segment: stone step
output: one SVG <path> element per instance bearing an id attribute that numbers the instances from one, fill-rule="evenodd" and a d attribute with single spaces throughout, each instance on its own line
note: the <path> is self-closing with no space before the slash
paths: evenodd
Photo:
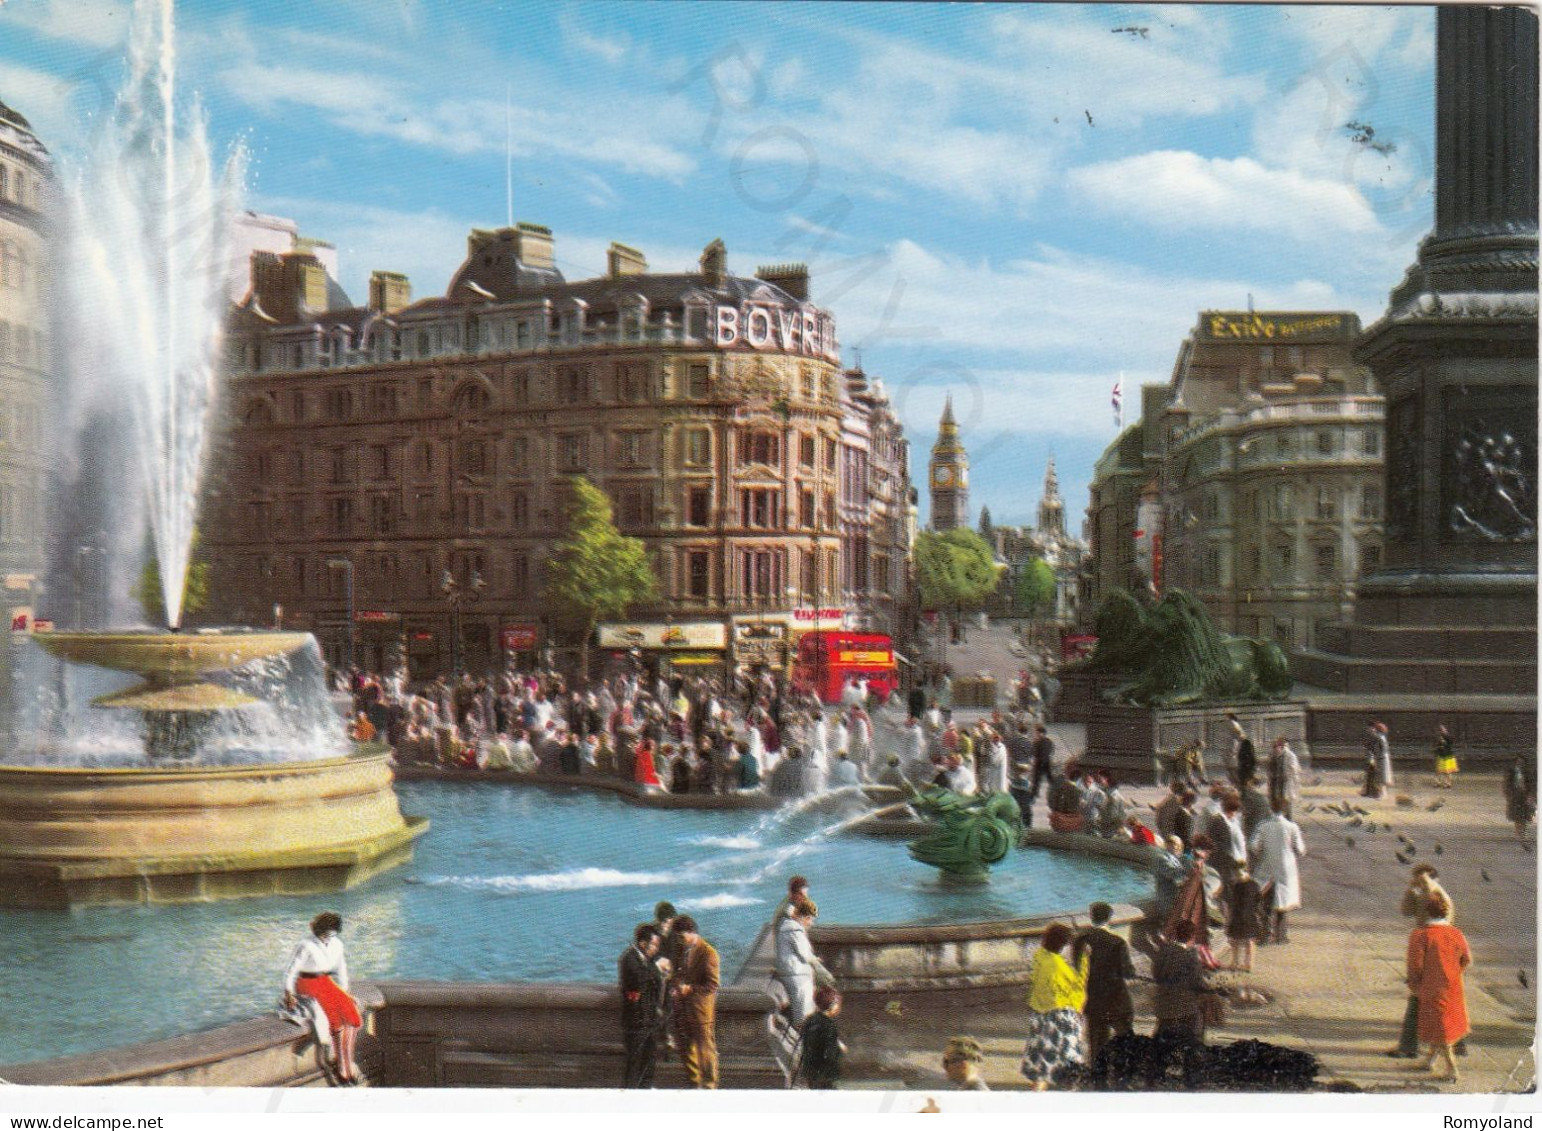
<path id="1" fill-rule="evenodd" d="M 1397 693 L 1518 695 L 1536 691 L 1537 673 L 1535 656 L 1523 661 L 1474 655 L 1459 659 L 1419 659 L 1354 656 L 1305 649 L 1291 654 L 1292 675 L 1301 683 L 1351 694 Z"/>
<path id="2" fill-rule="evenodd" d="M 1441 627 L 1339 623 L 1320 627 L 1316 637 L 1316 650 L 1323 653 L 1351 657 L 1369 658 L 1373 657 L 1454 660 L 1485 658 L 1496 661 L 1536 662 L 1537 636 L 1534 628 L 1523 626 L 1487 626 Z"/>

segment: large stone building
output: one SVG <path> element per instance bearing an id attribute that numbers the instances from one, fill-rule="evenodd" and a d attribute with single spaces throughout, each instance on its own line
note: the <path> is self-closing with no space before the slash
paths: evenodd
<path id="1" fill-rule="evenodd" d="M 1169 385 L 1143 388 L 1143 419 L 1112 445 L 1094 473 L 1092 518 L 1100 595 L 1109 588 L 1182 588 L 1199 597 L 1226 631 L 1276 640 L 1287 646 L 1310 644 L 1320 624 L 1339 618 L 1358 576 L 1380 564 L 1382 525 L 1383 400 L 1368 369 L 1355 363 L 1351 352 L 1360 330 L 1357 316 L 1346 312 L 1206 312 L 1180 349 Z"/>
<path id="2" fill-rule="evenodd" d="M 1039 619 L 1068 628 L 1079 620 L 1082 572 L 1087 551 L 1085 542 L 1068 534 L 1065 527 L 1064 503 L 1059 492 L 1054 460 L 1051 455 L 1046 467 L 1043 491 L 1038 508 L 1036 527 L 988 525 L 982 517 L 981 532 L 991 544 L 997 558 L 1005 567 L 997 608 L 1013 610 L 1013 596 L 1023 569 L 1034 559 L 1044 560 L 1055 575 L 1055 593 L 1048 608 L 1040 611 Z"/>
<path id="3" fill-rule="evenodd" d="M 32 607 L 43 566 L 43 500 L 45 487 L 44 416 L 47 401 L 50 342 L 48 315 L 49 214 L 53 180 L 51 157 L 22 115 L 0 102 L 0 580 L 13 622 Z M 9 686 L 9 648 L 0 655 L 0 697 Z"/>
<path id="4" fill-rule="evenodd" d="M 613 243 L 604 276 L 568 283 L 556 267 L 548 229 L 524 224 L 470 235 L 466 257 L 443 296 L 412 303 L 406 278 L 376 271 L 366 307 L 328 310 L 328 272 L 307 248 L 253 256 L 251 294 L 231 318 L 224 433 L 205 522 L 219 618 L 315 629 L 333 659 L 345 654 L 351 588 L 358 662 L 382 669 L 404 650 L 414 676 L 448 669 L 459 652 L 470 671 L 533 658 L 553 639 L 541 593 L 544 563 L 563 528 L 567 482 L 584 474 L 609 493 L 620 530 L 644 540 L 661 584 L 661 601 L 629 611 L 630 623 L 600 632 L 601 648 L 657 650 L 687 664 L 780 661 L 798 628 L 892 618 L 908 573 L 902 529 L 908 452 L 886 398 L 866 374 L 842 372 L 832 315 L 809 302 L 809 275 L 802 265 L 764 268 L 753 279 L 730 274 L 721 242 L 707 246 L 696 272 L 653 275 L 639 251 Z"/>

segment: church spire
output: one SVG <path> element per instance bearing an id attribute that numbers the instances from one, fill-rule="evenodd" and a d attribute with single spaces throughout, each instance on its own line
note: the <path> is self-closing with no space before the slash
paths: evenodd
<path id="1" fill-rule="evenodd" d="M 1055 468 L 1054 457 L 1051 453 L 1048 460 L 1044 481 L 1044 489 L 1039 508 L 1038 534 L 1042 537 L 1052 537 L 1063 540 L 1066 536 L 1064 522 L 1064 506 L 1058 491 L 1058 480 Z"/>

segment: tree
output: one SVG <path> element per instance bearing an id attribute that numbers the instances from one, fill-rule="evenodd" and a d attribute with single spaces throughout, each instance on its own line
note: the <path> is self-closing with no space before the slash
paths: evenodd
<path id="1" fill-rule="evenodd" d="M 660 589 L 642 541 L 621 535 L 614 523 L 612 506 L 606 494 L 584 477 L 572 480 L 572 496 L 566 532 L 546 564 L 546 595 L 560 616 L 583 631 L 580 640 L 580 668 L 587 675 L 590 637 L 600 620 L 622 616 L 632 604 L 655 599 Z"/>
<path id="2" fill-rule="evenodd" d="M 1033 557 L 1026 562 L 1017 577 L 1012 597 L 1017 610 L 1027 615 L 1031 621 L 1036 621 L 1045 612 L 1053 607 L 1056 594 L 1056 578 L 1053 570 L 1043 558 Z"/>
<path id="3" fill-rule="evenodd" d="M 147 535 L 145 559 L 134 594 L 149 622 L 153 624 L 165 624 L 167 616 L 160 569 L 152 538 Z M 201 554 L 200 535 L 195 527 L 189 549 L 189 563 L 183 589 L 182 614 L 184 619 L 206 608 L 209 597 L 210 564 Z"/>
<path id="4" fill-rule="evenodd" d="M 941 534 L 929 531 L 920 533 L 913 548 L 918 589 L 924 607 L 957 611 L 980 606 L 995 590 L 999 582 L 999 571 L 990 548 L 976 531 L 959 528 Z"/>
<path id="5" fill-rule="evenodd" d="M 981 508 L 978 527 L 979 532 L 988 545 L 993 543 L 994 528 L 991 514 L 988 505 Z"/>

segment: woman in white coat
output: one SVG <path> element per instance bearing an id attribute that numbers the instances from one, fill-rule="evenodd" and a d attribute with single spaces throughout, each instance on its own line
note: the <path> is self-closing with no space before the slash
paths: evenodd
<path id="1" fill-rule="evenodd" d="M 1271 895 L 1267 907 L 1273 910 L 1272 923 L 1273 942 L 1282 944 L 1288 941 L 1285 914 L 1302 906 L 1298 860 L 1307 853 L 1299 827 L 1285 815 L 1283 802 L 1277 798 L 1272 804 L 1272 814 L 1255 829 L 1249 845 L 1254 857 L 1253 875 L 1260 887 L 1270 889 Z M 1265 942 L 1269 941 L 1267 926 Z"/>

